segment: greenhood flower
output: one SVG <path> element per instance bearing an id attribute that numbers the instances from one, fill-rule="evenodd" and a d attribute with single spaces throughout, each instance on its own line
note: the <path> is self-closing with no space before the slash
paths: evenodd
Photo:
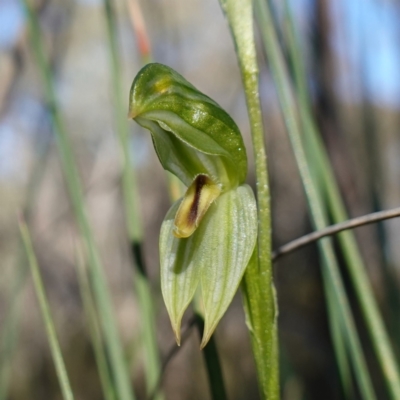
<path id="1" fill-rule="evenodd" d="M 233 298 L 255 246 L 257 235 L 257 216 L 255 199 L 251 188 L 244 183 L 247 172 L 247 159 L 244 144 L 239 130 L 232 118 L 214 101 L 200 92 L 180 75 L 169 67 L 159 64 L 148 64 L 138 74 L 133 82 L 130 94 L 129 116 L 151 132 L 154 146 L 163 168 L 174 174 L 188 187 L 184 197 L 172 205 L 163 222 L 160 235 L 160 257 L 162 293 L 178 343 L 180 342 L 180 327 L 183 314 L 194 296 L 196 289 L 200 286 L 204 306 L 205 326 L 201 347 L 204 347 Z"/>

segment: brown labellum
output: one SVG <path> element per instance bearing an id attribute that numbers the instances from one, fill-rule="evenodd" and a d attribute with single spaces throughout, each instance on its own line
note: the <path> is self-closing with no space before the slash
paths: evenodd
<path id="1" fill-rule="evenodd" d="M 221 191 L 220 187 L 215 183 L 206 174 L 199 174 L 194 180 L 187 190 L 178 210 L 175 219 L 175 228 L 173 232 L 176 237 L 181 238 L 187 238 L 193 234 L 212 202 L 220 195 Z"/>

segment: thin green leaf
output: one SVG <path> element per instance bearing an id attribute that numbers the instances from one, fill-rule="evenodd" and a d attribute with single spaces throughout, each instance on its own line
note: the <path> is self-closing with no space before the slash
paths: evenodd
<path id="1" fill-rule="evenodd" d="M 9 383 L 12 370 L 14 352 L 17 347 L 19 336 L 19 326 L 20 314 L 22 306 L 22 299 L 21 299 L 23 290 L 29 270 L 25 264 L 25 259 L 23 262 L 22 252 L 19 252 L 18 260 L 16 264 L 15 275 L 11 285 L 10 295 L 9 296 L 9 305 L 2 324 L 1 334 L 0 351 L 0 400 L 6 400 L 8 397 Z"/>
<path id="2" fill-rule="evenodd" d="M 269 5 L 263 0 L 256 0 L 256 14 L 259 19 L 266 52 L 270 63 L 272 72 L 276 83 L 278 95 L 288 133 L 299 170 L 310 209 L 312 220 L 316 229 L 321 229 L 327 225 L 326 213 L 319 193 L 307 160 L 300 133 L 300 125 L 298 113 L 287 70 L 274 27 Z M 375 395 L 364 357 L 347 297 L 339 270 L 338 265 L 331 241 L 323 238 L 318 244 L 321 251 L 323 266 L 322 270 L 326 291 L 329 284 L 334 286 L 335 301 L 346 331 L 346 335 L 359 382 L 360 389 L 366 399 L 374 399 Z"/>
<path id="3" fill-rule="evenodd" d="M 347 399 L 352 399 L 354 396 L 354 388 L 348 354 L 348 350 L 346 346 L 347 340 L 345 334 L 345 328 L 342 319 L 338 313 L 338 309 L 333 291 L 334 289 L 333 285 L 329 284 L 326 287 L 326 300 L 328 311 L 328 317 L 333 344 L 340 377 L 343 388 L 343 393 Z"/>
<path id="4" fill-rule="evenodd" d="M 130 152 L 130 133 L 125 108 L 125 96 L 121 81 L 121 69 L 116 34 L 116 22 L 111 0 L 103 0 L 107 25 L 107 30 L 109 47 L 110 61 L 111 66 L 110 70 L 111 74 L 115 118 L 118 137 L 121 147 L 122 152 L 123 172 L 122 176 L 123 180 L 122 185 L 128 232 L 130 239 L 136 241 L 140 241 L 143 235 L 139 211 L 136 178 L 133 168 Z"/>
<path id="5" fill-rule="evenodd" d="M 339 235 L 339 240 L 355 289 L 367 326 L 373 345 L 386 380 L 387 386 L 393 399 L 400 398 L 400 375 L 398 363 L 395 359 L 393 349 L 374 296 L 356 240 L 352 232 L 344 232 Z M 300 100 L 299 104 L 305 138 L 309 144 L 308 159 L 312 154 L 315 160 L 312 164 L 320 177 L 319 181 L 326 196 L 327 202 L 332 214 L 333 218 L 336 223 L 347 220 L 348 216 L 326 151 L 317 130 L 315 123 L 312 118 L 310 102 L 307 90 L 305 71 L 299 43 L 289 8 L 286 3 L 286 14 L 288 22 L 288 39 L 290 55 L 293 61 L 296 82 Z"/>
<path id="6" fill-rule="evenodd" d="M 8 398 L 9 382 L 12 371 L 12 361 L 15 349 L 18 348 L 19 332 L 20 327 L 19 323 L 21 307 L 21 299 L 23 290 L 29 271 L 27 267 L 23 251 L 18 251 L 18 256 L 13 267 L 15 274 L 15 280 L 10 284 L 9 301 L 9 306 L 2 325 L 0 349 L 0 400 L 4 400 Z M 51 140 L 48 137 L 44 144 L 42 143 L 38 144 L 36 149 L 37 157 L 34 167 L 31 171 L 25 196 L 25 203 L 22 214 L 27 221 L 32 213 L 35 199 L 46 169 L 46 162 L 48 158 Z M 22 239 L 18 244 L 19 248 L 23 248 Z"/>
<path id="7" fill-rule="evenodd" d="M 317 131 L 314 122 L 312 121 L 309 100 L 305 78 L 304 66 L 301 61 L 300 49 L 296 33 L 292 15 L 289 9 L 288 1 L 285 0 L 286 33 L 289 50 L 289 56 L 292 63 L 297 92 L 305 149 L 313 177 L 321 196 L 324 191 L 325 184 L 322 170 L 319 164 L 318 160 L 321 156 L 321 151 L 316 144 Z M 345 395 L 349 399 L 352 397 L 353 385 L 346 342 L 345 331 L 335 298 L 334 293 L 334 288 L 331 282 L 327 280 L 326 291 L 326 298 L 328 313 L 329 325 L 340 377 Z M 360 369 L 355 369 L 357 375 Z M 361 377 L 357 378 L 361 381 Z"/>
<path id="8" fill-rule="evenodd" d="M 125 364 L 124 355 L 117 328 L 110 296 L 100 258 L 89 223 L 86 212 L 80 180 L 69 139 L 57 104 L 52 75 L 46 57 L 36 13 L 32 7 L 29 0 L 24 0 L 24 5 L 27 17 L 30 36 L 33 51 L 44 85 L 45 96 L 50 108 L 53 125 L 58 144 L 58 149 L 61 157 L 63 170 L 66 180 L 68 190 L 75 215 L 80 231 L 85 243 L 85 249 L 88 255 L 91 279 L 98 308 L 103 311 L 100 315 L 102 327 L 105 335 L 105 340 L 108 350 L 118 393 L 121 400 L 131 400 L 135 398 L 132 388 L 128 371 Z"/>
<path id="9" fill-rule="evenodd" d="M 108 364 L 100 326 L 96 309 L 87 274 L 82 255 L 78 254 L 78 260 L 76 268 L 77 272 L 79 287 L 87 323 L 92 344 L 103 393 L 105 400 L 115 400 L 116 398 L 115 392 Z"/>
<path id="10" fill-rule="evenodd" d="M 28 229 L 25 223 L 21 221 L 19 225 L 21 235 L 27 256 L 33 279 L 34 285 L 46 331 L 47 336 L 49 343 L 52 356 L 55 366 L 57 375 L 64 400 L 73 400 L 74 398 L 68 377 L 60 347 L 58 341 L 56 332 L 50 309 L 42 280 Z"/>

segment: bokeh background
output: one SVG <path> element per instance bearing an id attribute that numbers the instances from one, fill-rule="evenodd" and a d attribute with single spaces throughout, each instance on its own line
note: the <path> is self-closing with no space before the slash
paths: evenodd
<path id="1" fill-rule="evenodd" d="M 60 393 L 39 309 L 19 238 L 17 215 L 23 211 L 28 221 L 74 392 L 78 399 L 102 399 L 101 391 L 76 276 L 78 235 L 57 152 L 49 110 L 28 37 L 23 4 L 17 0 L 0 0 L 0 330 L 2 342 L 0 357 L 2 399 L 60 399 Z M 329 153 L 348 211 L 352 217 L 400 205 L 400 2 L 393 0 L 290 0 L 290 4 L 306 64 L 309 89 L 318 126 Z M 102 0 L 45 0 L 32 2 L 40 18 L 40 24 L 56 88 L 57 97 L 83 183 L 89 217 L 102 258 L 137 397 L 146 400 L 140 330 L 141 323 L 121 195 L 122 158 L 117 136 L 112 92 L 111 67 L 104 6 Z M 171 66 L 230 113 L 244 135 L 250 162 L 248 181 L 254 187 L 254 169 L 247 112 L 239 70 L 228 26 L 217 0 L 117 0 L 112 2 L 115 12 L 123 94 L 127 113 L 130 84 L 146 58 Z M 342 394 L 328 326 L 317 251 L 313 245 L 284 257 L 274 266 L 278 294 L 283 398 L 288 400 L 305 399 L 341 399 Z M 265 54 L 259 44 L 260 86 L 272 197 L 274 248 L 311 231 L 306 202 L 283 122 Z M 144 230 L 144 253 L 157 316 L 157 338 L 161 360 L 165 358 L 175 343 L 160 292 L 158 256 L 158 231 L 170 203 L 166 178 L 154 152 L 150 135 L 130 120 L 130 150 L 137 179 L 141 222 Z M 399 290 L 400 222 L 394 220 L 355 230 L 380 308 L 397 352 L 400 345 Z M 230 399 L 258 399 L 256 373 L 240 297 L 238 295 L 217 329 L 215 337 Z M 162 385 L 167 399 L 210 399 L 207 379 L 197 331 L 193 329 L 164 372 Z M 377 368 L 360 318 L 359 325 L 368 364 L 373 373 Z M 5 322 L 12 311 L 14 316 L 12 341 L 5 342 Z M 273 1 L 277 27 L 283 26 L 282 2 Z M 379 372 L 374 377 L 380 400 L 385 398 Z"/>

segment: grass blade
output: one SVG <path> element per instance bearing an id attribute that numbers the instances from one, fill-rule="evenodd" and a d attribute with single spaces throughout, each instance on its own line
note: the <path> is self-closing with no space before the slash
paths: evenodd
<path id="1" fill-rule="evenodd" d="M 245 310 L 247 310 L 252 338 L 253 351 L 255 355 L 257 369 L 261 390 L 264 398 L 271 400 L 279 398 L 279 371 L 278 348 L 277 319 L 277 306 L 273 287 L 271 257 L 271 242 L 270 199 L 263 129 L 260 102 L 258 92 L 258 70 L 253 30 L 253 9 L 251 0 L 219 0 L 227 16 L 236 47 L 244 85 L 251 127 L 256 169 L 259 226 L 258 247 L 259 251 L 254 252 L 253 262 L 250 262 L 245 274 L 244 283 Z"/>
<path id="2" fill-rule="evenodd" d="M 307 160 L 301 138 L 298 112 L 291 89 L 289 77 L 277 38 L 268 4 L 263 0 L 256 0 L 256 14 L 260 22 L 262 36 L 276 86 L 285 122 L 296 160 L 303 183 L 310 210 L 313 223 L 316 229 L 321 229 L 328 225 L 324 207 L 311 170 Z M 322 271 L 325 290 L 328 290 L 328 285 L 333 285 L 335 297 L 335 305 L 339 312 L 346 330 L 346 335 L 359 382 L 359 387 L 365 399 L 374 399 L 375 397 L 365 360 L 355 327 L 347 297 L 339 271 L 332 244 L 329 239 L 323 239 L 318 243 L 323 259 L 323 267 Z"/>
<path id="3" fill-rule="evenodd" d="M 22 297 L 22 293 L 26 280 L 28 269 L 21 259 L 23 257 L 18 257 L 16 273 L 14 280 L 11 286 L 10 297 L 8 312 L 3 322 L 2 331 L 0 353 L 0 400 L 4 400 L 8 398 L 9 383 L 12 370 L 12 360 L 14 351 L 18 342 L 19 334 L 19 320 L 21 308 Z"/>
<path id="4" fill-rule="evenodd" d="M 2 328 L 2 333 L 0 346 L 0 400 L 4 400 L 8 398 L 9 382 L 12 369 L 12 358 L 19 339 L 19 322 L 21 307 L 21 298 L 29 270 L 26 265 L 26 260 L 22 251 L 18 251 L 18 255 L 12 270 L 16 270 L 15 280 L 11 285 L 9 306 Z M 48 158 L 51 140 L 48 137 L 43 144 L 39 144 L 36 148 L 38 154 L 37 160 L 28 180 L 28 186 L 26 192 L 23 213 L 25 220 L 29 220 L 34 202 L 39 189 L 45 171 L 46 163 Z M 18 244 L 18 248 L 22 250 L 24 245 L 19 237 Z"/>
<path id="5" fill-rule="evenodd" d="M 311 127 L 312 122 L 310 118 L 307 118 L 307 113 L 305 109 L 307 102 L 308 95 L 306 83 L 301 77 L 305 76 L 303 65 L 298 62 L 300 56 L 298 47 L 295 45 L 296 37 L 294 37 L 294 26 L 287 0 L 285 0 L 285 20 L 286 34 L 289 50 L 289 57 L 293 67 L 296 84 L 300 114 L 300 118 L 304 136 L 305 149 L 307 153 L 307 158 L 311 167 L 311 173 L 321 196 L 323 181 L 322 173 L 319 168 L 315 168 L 318 163 L 318 150 L 313 147 L 314 142 L 309 138 L 308 131 Z M 352 385 L 351 372 L 346 344 L 346 340 L 343 334 L 345 331 L 341 319 L 336 312 L 336 308 L 333 285 L 328 281 L 326 287 L 326 299 L 329 324 L 333 346 L 335 352 L 339 375 L 342 385 L 344 393 L 347 398 L 351 398 L 353 388 Z"/>
<path id="6" fill-rule="evenodd" d="M 36 293 L 38 299 L 42 317 L 44 322 L 52 356 L 55 365 L 56 371 L 64 400 L 73 400 L 74 398 L 68 377 L 61 351 L 58 341 L 56 332 L 52 318 L 44 287 L 35 255 L 32 243 L 28 229 L 26 225 L 22 220 L 19 225 L 22 238 L 31 271 Z"/>
<path id="7" fill-rule="evenodd" d="M 86 269 L 81 255 L 79 252 L 77 265 L 76 267 L 80 292 L 86 317 L 85 320 L 88 324 L 88 328 L 92 343 L 100 380 L 105 400 L 116 400 L 115 390 L 107 361 L 106 353 L 104 348 L 102 334 L 94 301 Z"/>
<path id="8" fill-rule="evenodd" d="M 129 374 L 126 367 L 122 347 L 117 329 L 110 296 L 100 259 L 86 213 L 80 180 L 70 143 L 58 108 L 50 69 L 45 54 L 38 22 L 35 12 L 31 5 L 29 0 L 24 0 L 24 4 L 27 18 L 32 48 L 43 81 L 46 100 L 50 109 L 55 133 L 58 143 L 58 147 L 69 193 L 76 218 L 81 234 L 84 240 L 87 253 L 89 258 L 90 276 L 93 282 L 94 292 L 98 308 L 102 310 L 101 317 L 101 322 L 109 355 L 118 394 L 120 400 L 131 400 L 135 399 L 131 384 Z"/>
<path id="9" fill-rule="evenodd" d="M 400 375 L 392 346 L 377 305 L 367 275 L 365 267 L 354 236 L 353 232 L 344 232 L 339 235 L 339 241 L 344 255 L 369 332 L 372 342 L 384 375 L 388 389 L 393 399 L 400 398 Z M 288 31 L 288 38 L 289 50 L 293 65 L 296 84 L 299 96 L 299 104 L 304 133 L 310 145 L 310 150 L 308 154 L 313 154 L 316 161 L 314 165 L 321 175 L 320 181 L 335 223 L 347 220 L 348 216 L 333 172 L 324 146 L 319 136 L 314 122 L 312 118 L 310 101 L 307 90 L 305 72 L 293 21 L 286 1 L 285 7 Z"/>
<path id="10" fill-rule="evenodd" d="M 122 96 L 121 71 L 116 34 L 116 22 L 113 8 L 110 0 L 104 0 L 104 6 L 106 19 L 111 65 L 112 84 L 114 97 L 114 111 L 117 124 L 117 131 L 123 157 L 123 199 L 127 223 L 128 235 L 131 245 L 131 249 L 136 269 L 134 280 L 135 292 L 138 298 L 141 314 L 141 336 L 143 341 L 145 357 L 145 373 L 147 388 L 147 393 L 151 393 L 157 384 L 161 370 L 161 366 L 156 337 L 156 321 L 152 295 L 142 254 L 142 248 L 143 236 L 139 212 L 138 197 L 136 183 L 136 179 L 131 161 L 128 120 L 127 116 L 128 100 L 128 92 L 124 101 Z M 163 400 L 162 394 L 158 393 L 154 400 Z"/>
<path id="11" fill-rule="evenodd" d="M 342 384 L 344 396 L 348 399 L 354 398 L 354 391 L 350 366 L 348 354 L 346 346 L 346 340 L 343 334 L 345 332 L 345 328 L 343 325 L 342 320 L 336 313 L 334 290 L 333 285 L 328 285 L 326 293 L 327 301 L 329 323 L 335 354 L 339 372 L 339 376 Z"/>
<path id="12" fill-rule="evenodd" d="M 116 25 L 114 13 L 110 0 L 103 1 L 107 25 L 108 42 L 111 62 L 111 66 L 110 70 L 112 79 L 112 85 L 114 104 L 114 111 L 118 136 L 123 154 L 123 194 L 124 198 L 128 232 L 130 239 L 135 240 L 142 240 L 142 231 L 138 209 L 138 199 L 136 183 L 136 179 L 133 169 L 130 155 L 128 119 L 127 115 L 128 111 L 128 96 L 129 92 L 127 90 L 125 101 L 123 100 L 121 79 L 120 78 L 122 72 L 119 58 L 116 34 Z"/>

